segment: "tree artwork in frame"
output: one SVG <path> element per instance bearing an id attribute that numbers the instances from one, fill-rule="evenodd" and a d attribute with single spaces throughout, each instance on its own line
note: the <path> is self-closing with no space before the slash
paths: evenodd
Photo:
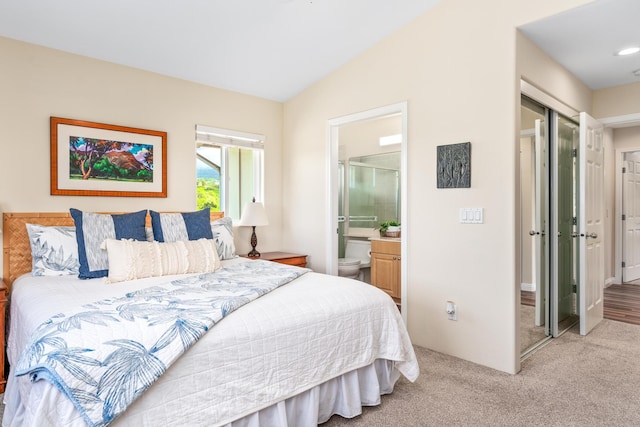
<path id="1" fill-rule="evenodd" d="M 50 117 L 51 155 L 51 195 L 88 196 L 155 197 L 167 198 L 167 159 L 166 154 L 167 132 L 157 131 L 56 117 Z"/>

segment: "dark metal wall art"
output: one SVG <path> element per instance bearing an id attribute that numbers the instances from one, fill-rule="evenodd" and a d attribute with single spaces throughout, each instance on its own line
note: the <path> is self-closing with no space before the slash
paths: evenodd
<path id="1" fill-rule="evenodd" d="M 469 142 L 454 144 L 437 146 L 437 188 L 470 188 L 471 166 L 471 144 Z"/>

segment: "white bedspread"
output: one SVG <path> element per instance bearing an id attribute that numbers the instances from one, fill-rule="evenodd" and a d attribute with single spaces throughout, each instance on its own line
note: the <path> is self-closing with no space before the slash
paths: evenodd
<path id="1" fill-rule="evenodd" d="M 396 368 L 411 381 L 418 377 L 418 366 L 405 327 L 394 303 L 387 295 L 370 285 L 347 279 L 315 273 L 308 273 L 230 314 L 171 366 L 162 377 L 137 400 L 111 425 L 222 425 L 300 393 L 339 375 L 370 364 L 377 359 L 396 360 Z M 118 293 L 144 288 L 151 284 L 166 281 L 168 277 L 105 285 L 101 279 L 81 281 L 71 277 L 47 278 L 24 276 L 14 283 L 11 299 L 10 333 L 7 350 L 9 362 L 15 363 L 34 328 L 52 315 L 81 303 L 88 303 Z M 10 376 L 5 395 L 6 408 L 3 425 L 57 425 L 83 426 L 85 422 L 70 402 L 50 383 L 42 381 L 31 383 L 27 378 Z"/>

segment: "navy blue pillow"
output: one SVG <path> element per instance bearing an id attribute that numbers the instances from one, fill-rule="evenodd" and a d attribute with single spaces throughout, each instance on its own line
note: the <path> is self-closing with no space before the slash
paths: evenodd
<path id="1" fill-rule="evenodd" d="M 152 210 L 150 212 L 154 237 L 155 240 L 161 242 L 172 242 L 184 240 L 197 240 L 202 238 L 211 239 L 213 238 L 210 221 L 210 209 L 206 208 L 201 210 L 193 212 L 173 213 L 159 213 Z"/>
<path id="2" fill-rule="evenodd" d="M 86 212 L 71 208 L 70 213 L 75 223 L 79 262 L 79 278 L 84 279 L 108 276 L 108 259 L 106 250 L 101 249 L 102 244 L 107 238 L 118 239 L 131 239 L 145 241 L 146 237 L 145 226 L 147 211 L 145 210 L 133 213 L 121 214 L 101 214 Z"/>

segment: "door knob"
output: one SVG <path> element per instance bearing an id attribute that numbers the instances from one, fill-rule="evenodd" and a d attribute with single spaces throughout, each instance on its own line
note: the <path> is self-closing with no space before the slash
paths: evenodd
<path id="1" fill-rule="evenodd" d="M 530 237 L 531 236 L 539 235 L 541 233 L 534 231 L 536 230 L 530 230 L 529 233 Z"/>
<path id="2" fill-rule="evenodd" d="M 591 238 L 596 239 L 598 237 L 597 233 L 593 232 L 589 233 L 587 233 L 585 237 L 587 238 Z"/>
<path id="3" fill-rule="evenodd" d="M 572 232 L 571 237 L 574 238 L 581 236 L 580 234 L 576 232 Z"/>

